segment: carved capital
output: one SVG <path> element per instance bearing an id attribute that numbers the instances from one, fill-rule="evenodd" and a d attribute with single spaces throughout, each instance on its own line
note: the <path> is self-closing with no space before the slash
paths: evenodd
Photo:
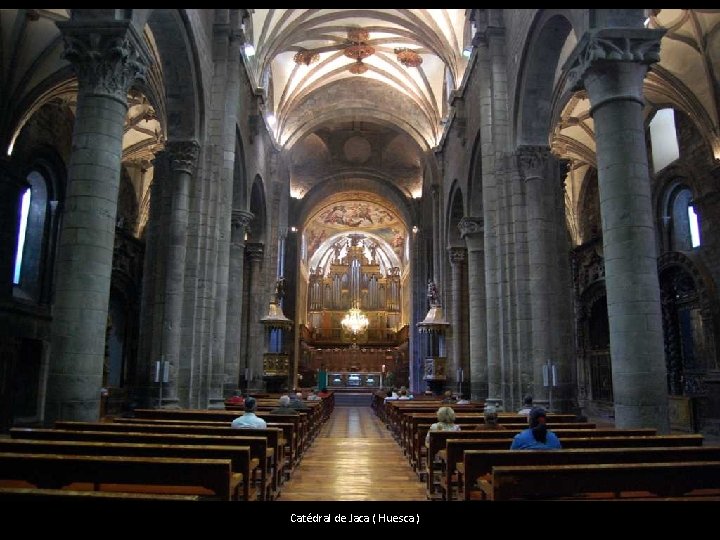
<path id="1" fill-rule="evenodd" d="M 452 265 L 461 264 L 466 260 L 467 253 L 467 249 L 464 247 L 453 246 L 448 248 L 448 252 L 450 260 Z"/>
<path id="2" fill-rule="evenodd" d="M 583 36 L 572 54 L 563 67 L 567 75 L 566 85 L 573 91 L 584 89 L 586 73 L 592 68 L 601 65 L 607 66 L 613 64 L 630 62 L 647 65 L 660 61 L 660 42 L 666 29 L 624 28 L 589 29 Z"/>
<path id="3" fill-rule="evenodd" d="M 231 242 L 235 244 L 240 244 L 244 243 L 244 236 L 247 229 L 254 216 L 254 214 L 248 211 L 243 210 L 233 209 L 231 219 Z"/>
<path id="4" fill-rule="evenodd" d="M 545 146 L 540 146 L 524 145 L 518 147 L 516 153 L 518 169 L 525 181 L 538 178 L 541 179 L 546 177 L 547 166 L 551 156 L 550 149 Z"/>
<path id="5" fill-rule="evenodd" d="M 184 172 L 188 174 L 192 174 L 196 166 L 199 154 L 199 144 L 193 140 L 185 141 L 167 141 L 165 149 L 169 153 L 172 170 L 176 172 Z"/>
<path id="6" fill-rule="evenodd" d="M 463 217 L 458 224 L 458 228 L 460 231 L 461 237 L 464 238 L 472 235 L 483 234 L 484 230 L 484 223 L 483 218 L 479 217 Z"/>
<path id="7" fill-rule="evenodd" d="M 62 33 L 65 46 L 63 57 L 73 65 L 78 78 L 79 94 L 107 96 L 126 104 L 128 91 L 134 80 L 144 80 L 147 68 L 152 61 L 143 40 L 130 21 L 107 21 L 92 24 L 70 20 L 56 23 Z"/>

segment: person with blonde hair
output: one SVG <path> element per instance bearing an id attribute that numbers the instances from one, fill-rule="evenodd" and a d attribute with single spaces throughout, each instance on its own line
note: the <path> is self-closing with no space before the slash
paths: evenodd
<path id="1" fill-rule="evenodd" d="M 460 431 L 460 425 L 455 424 L 455 412 L 451 407 L 443 406 L 438 409 L 437 414 L 438 422 L 432 424 L 429 429 L 425 442 L 426 446 L 429 446 L 429 435 L 430 431 Z"/>

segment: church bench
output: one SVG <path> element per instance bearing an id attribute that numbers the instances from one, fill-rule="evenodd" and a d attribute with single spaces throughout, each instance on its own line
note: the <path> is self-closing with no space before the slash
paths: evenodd
<path id="1" fill-rule="evenodd" d="M 251 450 L 249 446 L 239 446 L 171 445 L 136 443 L 117 443 L 82 441 L 50 441 L 27 439 L 0 439 L 0 452 L 43 454 L 66 454 L 77 455 L 151 457 L 165 457 L 203 459 L 230 459 L 232 474 L 242 474 L 242 500 L 252 500 L 254 493 L 250 485 L 253 471 L 258 465 L 258 460 L 251 457 Z"/>
<path id="2" fill-rule="evenodd" d="M 470 493 L 466 497 L 473 498 L 474 487 L 479 479 L 483 479 L 485 488 L 491 485 L 489 481 L 494 466 L 584 465 L 596 464 L 670 462 L 720 461 L 720 447 L 697 446 L 693 447 L 674 447 L 569 449 L 542 451 L 488 450 L 466 450 L 467 460 L 463 454 L 464 487 Z M 481 490 L 481 498 L 485 498 L 488 494 Z"/>
<path id="3" fill-rule="evenodd" d="M 448 439 L 506 439 L 508 450 L 512 442 L 512 438 L 520 431 L 506 430 L 469 430 L 465 431 L 434 431 L 430 432 L 429 444 L 427 448 L 425 476 L 426 476 L 426 489 L 429 497 L 434 497 L 436 484 L 434 474 L 438 470 L 435 465 L 435 458 L 438 452 L 444 450 Z M 552 430 L 560 439 L 561 443 L 566 447 L 566 441 L 579 438 L 599 438 L 617 436 L 648 436 L 656 434 L 656 430 L 651 428 L 637 428 L 635 429 L 606 429 L 584 430 Z"/>
<path id="4" fill-rule="evenodd" d="M 124 488 L 120 491 L 138 490 L 143 492 L 194 494 L 201 490 L 205 496 L 208 492 L 215 498 L 222 500 L 236 500 L 237 491 L 242 478 L 242 474 L 232 474 L 231 459 L 202 459 L 143 457 L 36 454 L 0 452 L 0 482 L 26 482 L 34 487 L 57 489 L 78 484 L 87 484 L 100 491 L 103 486 L 113 489 L 120 484 Z M 11 485 L 3 487 L 21 487 Z"/>
<path id="5" fill-rule="evenodd" d="M 431 425 L 425 418 L 413 418 L 408 442 L 409 447 L 408 454 L 413 471 L 423 470 L 424 444 L 426 435 Z M 476 430 L 480 426 L 484 425 L 484 417 L 478 419 L 477 417 L 461 417 L 456 419 L 456 423 L 458 423 L 463 431 L 472 430 Z M 559 424 L 557 427 L 561 429 L 598 430 L 596 424 L 592 423 L 579 422 L 577 423 L 567 423 Z M 521 423 L 506 423 L 501 424 L 505 429 L 518 433 L 528 427 L 527 422 Z"/>
<path id="6" fill-rule="evenodd" d="M 632 436 L 655 435 L 655 429 L 645 428 L 620 430 L 612 428 L 576 429 L 562 429 L 552 429 L 561 439 L 571 437 L 596 437 L 617 436 L 621 435 Z M 434 435 L 431 435 L 431 444 L 426 451 L 425 444 L 425 437 L 429 428 L 429 424 L 427 427 L 419 429 L 413 441 L 413 460 L 417 465 L 413 468 L 422 477 L 426 468 L 423 464 L 427 465 L 427 456 L 434 458 L 435 454 L 444 447 L 444 442 L 438 441 L 436 448 L 432 443 Z M 460 435 L 459 438 L 511 438 L 528 426 L 517 426 L 513 429 L 509 429 L 511 425 L 507 424 L 508 429 L 501 430 L 463 430 L 459 432 L 443 432 L 447 433 L 473 433 L 477 435 Z M 439 437 L 448 437 L 448 435 L 443 435 Z"/>
<path id="7" fill-rule="evenodd" d="M 57 429 L 88 431 L 119 432 L 136 432 L 211 435 L 231 437 L 242 436 L 249 436 L 266 437 L 267 445 L 264 465 L 261 469 L 261 482 L 264 500 L 272 499 L 277 495 L 279 488 L 278 484 L 284 462 L 284 443 L 281 430 L 274 428 L 245 428 L 239 429 L 228 426 L 185 425 L 179 424 L 138 424 L 78 422 L 74 421 L 59 421 L 54 424 Z M 265 487 L 269 475 L 271 481 L 269 487 Z"/>
<path id="8" fill-rule="evenodd" d="M 285 474 L 289 476 L 297 461 L 295 454 L 296 450 L 296 438 L 295 431 L 297 428 L 296 424 L 291 423 L 269 422 L 267 427 L 277 428 L 283 430 L 282 440 L 284 440 L 286 461 L 288 465 Z M 115 417 L 112 422 L 122 424 L 154 424 L 177 425 L 196 425 L 220 427 L 228 427 L 227 421 L 203 420 L 168 420 Z"/>
<path id="9" fill-rule="evenodd" d="M 534 457 L 535 454 L 545 454 L 559 451 L 527 451 L 509 450 L 504 440 L 456 440 L 448 439 L 448 448 L 455 445 L 462 453 L 462 462 L 457 463 L 456 468 L 462 479 L 462 485 L 459 489 L 462 498 L 468 499 L 478 492 L 475 483 L 478 478 L 488 473 L 487 465 L 488 459 L 486 452 L 496 452 L 504 456 L 514 454 L 504 459 L 516 459 L 514 455 L 526 456 L 534 454 L 526 459 L 559 459 L 553 458 Z M 711 452 L 718 447 L 702 447 L 704 436 L 695 434 L 677 435 L 631 436 L 568 439 L 564 445 L 563 450 L 596 450 L 607 449 L 613 451 L 620 449 L 624 452 L 658 448 L 668 453 L 672 453 L 676 449 L 695 449 L 705 452 L 704 448 L 709 448 Z"/>
<path id="10" fill-rule="evenodd" d="M 251 450 L 251 457 L 258 461 L 255 470 L 259 475 L 260 497 L 265 499 L 271 494 L 272 486 L 272 470 L 268 469 L 267 463 L 268 457 L 268 441 L 266 437 L 250 436 L 237 429 L 231 429 L 238 434 L 231 437 L 226 436 L 173 433 L 140 432 L 122 431 L 96 431 L 70 430 L 35 428 L 11 428 L 10 434 L 13 439 L 26 439 L 68 441 L 85 441 L 127 443 L 137 443 L 179 445 L 216 445 L 223 446 L 228 445 L 249 446 Z M 253 481 L 252 477 L 249 482 Z"/>
<path id="11" fill-rule="evenodd" d="M 37 488 L 6 488 L 0 487 L 0 501 L 54 502 L 59 500 L 78 501 L 100 501 L 128 503 L 137 502 L 143 504 L 150 502 L 190 502 L 200 500 L 200 496 L 196 495 L 163 494 L 98 491 L 81 491 L 61 489 Z"/>
<path id="12" fill-rule="evenodd" d="M 236 417 L 240 416 L 240 412 L 221 410 L 165 409 L 135 409 L 135 418 L 144 418 L 164 420 L 207 420 L 226 421 L 230 424 Z M 270 413 L 264 412 L 256 414 L 267 421 L 288 422 L 296 423 L 297 427 L 296 446 L 295 451 L 301 454 L 304 449 L 308 422 L 308 413 L 300 411 L 300 415 L 273 415 L 271 421 L 265 417 Z"/>
<path id="13" fill-rule="evenodd" d="M 489 500 L 537 499 L 586 498 L 619 498 L 625 495 L 641 496 L 676 497 L 692 495 L 705 495 L 717 497 L 720 493 L 720 461 L 698 461 L 692 462 L 624 463 L 581 465 L 503 466 L 493 466 L 491 481 L 480 480 L 480 486 Z"/>

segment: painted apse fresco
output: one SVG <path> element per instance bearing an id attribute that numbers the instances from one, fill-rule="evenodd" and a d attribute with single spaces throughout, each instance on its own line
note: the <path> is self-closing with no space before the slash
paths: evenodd
<path id="1" fill-rule="evenodd" d="M 382 199 L 370 193 L 360 192 L 343 193 L 342 199 L 329 202 L 316 211 L 306 223 L 303 235 L 304 259 L 306 263 L 310 261 L 315 253 L 328 239 L 341 233 L 346 233 L 351 229 L 360 233 L 366 233 L 372 237 L 377 237 L 389 246 L 403 266 L 407 263 L 407 230 L 404 224 L 394 211 L 384 204 Z"/>

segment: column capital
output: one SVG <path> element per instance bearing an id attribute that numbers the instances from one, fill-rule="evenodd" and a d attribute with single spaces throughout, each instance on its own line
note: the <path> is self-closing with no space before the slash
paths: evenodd
<path id="1" fill-rule="evenodd" d="M 170 158 L 171 167 L 174 172 L 184 172 L 188 174 L 192 174 L 198 161 L 199 151 L 199 145 L 197 141 L 193 140 L 175 140 L 171 141 L 167 141 L 165 147 L 165 151 L 167 151 Z"/>
<path id="2" fill-rule="evenodd" d="M 147 68 L 151 63 L 151 58 L 143 39 L 138 33 L 131 21 L 126 20 L 122 21 L 82 22 L 70 20 L 56 23 L 62 34 L 65 47 L 62 57 L 72 64 L 77 75 L 80 94 L 106 96 L 126 104 L 128 91 L 134 80 L 144 80 Z"/>
<path id="3" fill-rule="evenodd" d="M 542 179 L 546 177 L 548 164 L 552 156 L 549 147 L 536 145 L 522 145 L 517 147 L 516 152 L 517 166 L 520 173 L 526 182 L 532 179 Z"/>
<path id="4" fill-rule="evenodd" d="M 594 109 L 607 100 L 630 99 L 643 104 L 642 81 L 649 65 L 660 60 L 660 42 L 666 29 L 626 28 L 588 29 L 563 67 L 563 71 L 567 73 L 566 87 L 573 91 L 587 88 Z M 618 84 L 618 74 L 630 71 L 640 73 L 639 80 L 630 84 Z M 615 91 L 597 92 L 592 80 L 598 76 L 610 79 L 605 86 L 615 86 Z"/>
<path id="5" fill-rule="evenodd" d="M 244 236 L 247 229 L 254 216 L 254 214 L 248 211 L 236 209 L 233 209 L 231 219 L 231 243 L 238 245 L 244 245 Z"/>
<path id="6" fill-rule="evenodd" d="M 465 216 L 459 221 L 458 226 L 462 238 L 479 234 L 483 234 L 484 230 L 484 221 L 482 217 L 473 217 Z"/>
<path id="7" fill-rule="evenodd" d="M 449 246 L 448 249 L 449 258 L 452 265 L 461 264 L 466 260 L 467 253 L 467 249 L 462 246 Z"/>
<path id="8" fill-rule="evenodd" d="M 246 244 L 245 250 L 247 255 L 250 262 L 257 262 L 262 260 L 264 253 L 264 245 L 265 244 L 261 243 L 254 242 Z"/>

